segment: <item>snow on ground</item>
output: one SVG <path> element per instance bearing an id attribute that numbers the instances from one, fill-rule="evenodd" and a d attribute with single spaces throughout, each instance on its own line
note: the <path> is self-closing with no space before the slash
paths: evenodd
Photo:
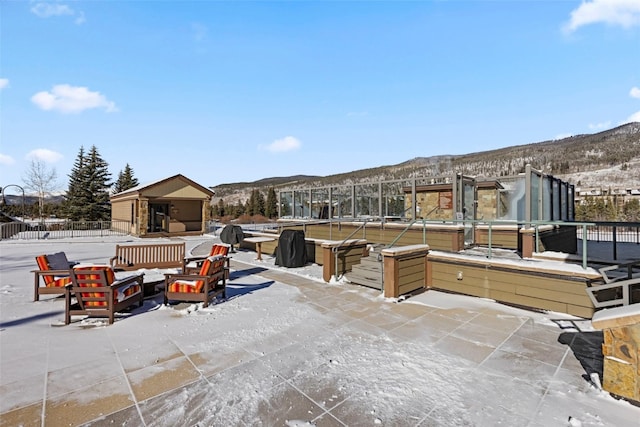
<path id="1" fill-rule="evenodd" d="M 58 406 L 90 408 L 97 398 L 127 396 L 130 407 L 74 421 L 66 418 L 67 425 L 80 425 L 98 418 L 92 425 L 110 424 L 159 426 L 260 425 L 304 426 L 379 425 L 416 426 L 569 426 L 635 426 L 640 418 L 640 408 L 615 399 L 587 379 L 595 372 L 585 365 L 592 355 L 579 360 L 580 352 L 597 350 L 602 340 L 587 320 L 556 313 L 521 310 L 488 300 L 432 291 L 397 299 L 384 299 L 379 291 L 347 284 L 344 279 L 326 285 L 322 280 L 322 267 L 312 264 L 296 270 L 275 266 L 273 257 L 263 254 L 263 261 L 255 261 L 255 253 L 241 250 L 231 254 L 233 267 L 226 300 L 203 309 L 201 304 L 179 303 L 164 307 L 161 297 L 145 299 L 145 305 L 108 326 L 102 320 L 83 320 L 61 327 L 63 301 L 47 297 L 32 303 L 34 255 L 64 250 L 70 260 L 105 264 L 118 243 L 137 240 L 128 236 L 47 241 L 0 241 L 0 382 L 2 419 L 46 396 L 47 404 L 40 409 L 49 421 Z M 186 238 L 188 252 L 205 252 L 216 237 Z"/>

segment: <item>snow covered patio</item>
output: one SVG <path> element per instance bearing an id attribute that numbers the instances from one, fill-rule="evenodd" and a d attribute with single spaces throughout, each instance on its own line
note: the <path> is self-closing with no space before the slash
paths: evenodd
<path id="1" fill-rule="evenodd" d="M 495 426 L 633 426 L 640 417 L 640 408 L 614 398 L 596 387 L 602 368 L 602 332 L 593 330 L 590 321 L 556 313 L 539 313 L 508 307 L 489 300 L 431 291 L 400 301 L 381 298 L 379 291 L 344 283 L 324 284 L 320 266 L 289 269 L 275 266 L 272 256 L 257 262 L 254 252 L 233 253 L 227 301 L 206 308 L 185 303 L 164 307 L 161 295 L 145 300 L 144 306 L 106 326 L 106 320 L 79 321 L 63 327 L 64 299 L 45 296 L 38 302 L 32 302 L 35 255 L 64 251 L 70 260 L 103 264 L 113 255 L 116 244 L 140 239 L 122 237 L 110 238 L 0 242 L 0 426 L 116 425 L 151 426 Z M 187 249 L 195 255 L 207 253 L 215 237 L 186 237 Z"/>

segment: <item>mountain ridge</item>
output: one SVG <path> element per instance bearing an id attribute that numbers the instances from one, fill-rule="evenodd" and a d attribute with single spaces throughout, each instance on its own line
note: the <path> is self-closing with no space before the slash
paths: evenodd
<path id="1" fill-rule="evenodd" d="M 227 183 L 212 187 L 216 194 L 216 199 L 223 198 L 227 204 L 247 200 L 252 190 L 257 189 L 264 192 L 271 186 L 277 191 L 334 185 L 349 185 L 380 181 L 439 176 L 457 173 L 485 178 L 516 175 L 524 169 L 524 165 L 528 164 L 537 169 L 578 186 L 591 187 L 622 187 L 640 188 L 640 122 L 633 122 L 592 134 L 581 134 L 559 139 L 530 143 L 459 155 L 441 155 L 426 157 L 418 157 L 393 165 L 380 166 L 325 176 L 296 175 L 289 177 L 273 177 L 245 183 Z"/>

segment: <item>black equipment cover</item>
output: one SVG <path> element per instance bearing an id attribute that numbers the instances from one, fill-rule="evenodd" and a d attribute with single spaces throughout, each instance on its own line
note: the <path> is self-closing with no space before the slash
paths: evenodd
<path id="1" fill-rule="evenodd" d="M 305 265 L 307 260 L 305 238 L 304 230 L 283 230 L 280 235 L 276 252 L 275 264 L 287 267 L 301 267 Z"/>
<path id="2" fill-rule="evenodd" d="M 229 224 L 225 226 L 221 232 L 220 236 L 220 240 L 224 243 L 233 245 L 238 244 L 244 239 L 244 235 L 241 227 L 236 225 Z"/>

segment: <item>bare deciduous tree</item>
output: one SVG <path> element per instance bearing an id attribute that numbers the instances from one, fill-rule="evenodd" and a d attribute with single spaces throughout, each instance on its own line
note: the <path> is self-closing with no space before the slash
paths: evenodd
<path id="1" fill-rule="evenodd" d="M 29 167 L 22 179 L 26 188 L 37 193 L 39 202 L 39 214 L 41 219 L 43 216 L 43 212 L 45 197 L 57 188 L 57 173 L 54 167 L 49 168 L 42 160 L 32 160 Z"/>

